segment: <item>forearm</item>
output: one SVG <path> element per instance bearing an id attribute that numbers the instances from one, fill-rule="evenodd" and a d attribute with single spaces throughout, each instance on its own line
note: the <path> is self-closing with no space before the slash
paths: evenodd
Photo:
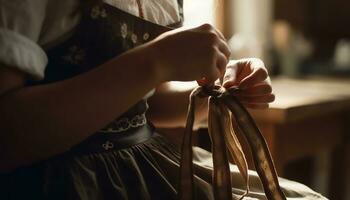
<path id="1" fill-rule="evenodd" d="M 159 80 L 153 71 L 150 63 L 140 49 L 136 49 L 113 60 L 89 72 L 67 80 L 47 85 L 20 88 L 0 97 L 0 158 L 1 168 L 12 168 L 20 165 L 34 162 L 65 151 L 75 144 L 80 142 L 115 118 L 119 116 L 138 101 L 150 90 L 159 84 Z"/>
<path id="2" fill-rule="evenodd" d="M 149 117 L 152 121 L 157 127 L 167 128 L 174 127 L 184 127 L 186 121 L 188 105 L 189 105 L 189 98 L 191 91 L 198 85 L 194 82 L 188 83 L 169 82 L 161 85 L 157 90 L 154 96 L 149 100 L 150 108 L 149 113 Z M 196 123 L 203 121 L 207 116 L 207 98 L 196 98 L 196 115 L 195 117 Z"/>

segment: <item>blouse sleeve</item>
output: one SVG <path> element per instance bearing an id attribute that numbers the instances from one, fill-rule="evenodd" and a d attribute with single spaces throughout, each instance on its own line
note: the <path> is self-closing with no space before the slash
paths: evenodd
<path id="1" fill-rule="evenodd" d="M 38 45 L 37 41 L 38 41 L 45 16 L 47 0 L 0 0 L 0 63 L 5 66 L 8 67 L 16 68 L 30 75 L 35 79 L 42 79 L 44 76 L 44 71 L 48 61 L 44 50 Z"/>

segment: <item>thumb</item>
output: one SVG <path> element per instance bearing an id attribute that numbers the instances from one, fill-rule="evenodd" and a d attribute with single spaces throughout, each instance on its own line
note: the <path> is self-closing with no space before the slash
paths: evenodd
<path id="1" fill-rule="evenodd" d="M 223 87 L 228 88 L 232 87 L 233 86 L 238 86 L 239 82 L 237 79 L 238 71 L 237 63 L 233 62 L 235 61 L 230 61 L 226 69 L 223 79 Z"/>

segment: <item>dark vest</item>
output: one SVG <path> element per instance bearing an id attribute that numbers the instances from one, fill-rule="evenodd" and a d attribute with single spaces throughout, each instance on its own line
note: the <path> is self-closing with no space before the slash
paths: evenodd
<path id="1" fill-rule="evenodd" d="M 127 51 L 135 47 L 143 44 L 153 39 L 170 28 L 175 28 L 181 26 L 183 17 L 182 10 L 182 0 L 178 0 L 181 19 L 180 21 L 167 27 L 161 26 L 145 20 L 130 14 L 117 8 L 105 3 L 98 4 L 89 10 L 83 13 L 80 24 L 76 27 L 69 38 L 58 45 L 46 50 L 48 58 L 48 64 L 45 71 L 45 77 L 42 81 L 36 82 L 28 81 L 28 85 L 46 84 L 63 80 L 68 79 L 91 70 Z M 146 99 L 142 99 L 125 113 L 117 118 L 116 120 L 127 117 L 128 118 L 145 113 L 148 107 Z"/>

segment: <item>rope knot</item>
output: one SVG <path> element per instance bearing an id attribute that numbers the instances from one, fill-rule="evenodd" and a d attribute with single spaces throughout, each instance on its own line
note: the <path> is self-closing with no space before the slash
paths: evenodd
<path id="1" fill-rule="evenodd" d="M 239 87 L 235 86 L 232 87 L 227 89 L 225 87 L 218 85 L 215 85 L 211 86 L 200 86 L 195 89 L 193 93 L 193 95 L 201 98 L 208 97 L 220 98 L 224 96 L 232 96 L 234 95 L 240 90 Z"/>

